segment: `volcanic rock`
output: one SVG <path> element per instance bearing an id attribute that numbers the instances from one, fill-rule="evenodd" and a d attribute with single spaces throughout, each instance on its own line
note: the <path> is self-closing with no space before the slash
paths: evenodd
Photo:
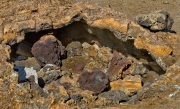
<path id="1" fill-rule="evenodd" d="M 80 94 L 73 94 L 75 95 L 70 95 L 70 98 L 76 101 L 76 102 L 80 102 L 81 100 L 82 98 L 83 100 L 83 96 Z"/>
<path id="2" fill-rule="evenodd" d="M 38 73 L 38 77 L 43 79 L 46 84 L 52 83 L 51 82 L 56 80 L 61 76 L 62 76 L 60 69 L 58 66 L 50 64 L 46 64 Z"/>
<path id="3" fill-rule="evenodd" d="M 124 92 L 125 92 L 125 94 L 129 95 L 133 95 L 137 93 L 137 91 L 142 89 L 141 77 L 139 75 L 133 76 L 127 75 L 129 76 L 126 76 L 123 80 L 119 80 L 111 82 L 110 81 L 111 90 L 120 90 Z"/>
<path id="4" fill-rule="evenodd" d="M 135 21 L 139 24 L 143 26 L 148 28 L 153 31 L 168 30 L 170 30 L 174 22 L 174 21 L 170 16 L 170 15 L 167 11 L 161 10 L 157 11 L 155 11 L 148 14 L 141 14 L 137 16 L 136 15 Z"/>
<path id="5" fill-rule="evenodd" d="M 37 62 L 35 58 L 34 57 L 30 57 L 26 60 L 15 61 L 15 65 L 18 66 L 22 66 L 29 67 L 27 68 L 33 67 L 33 69 L 36 69 L 34 70 L 39 71 L 41 67 Z"/>
<path id="6" fill-rule="evenodd" d="M 67 55 L 70 56 L 80 56 L 82 51 L 82 46 L 80 42 L 74 41 L 76 42 L 71 42 L 71 43 L 67 45 L 66 49 L 67 51 Z"/>
<path id="7" fill-rule="evenodd" d="M 112 62 L 111 60 L 110 66 L 107 73 L 109 76 L 110 81 L 112 81 L 122 78 L 123 73 L 123 69 L 125 71 L 130 64 L 131 66 L 131 61 L 126 58 L 124 58 L 124 57 L 119 55 L 117 51 L 113 51 L 113 55 Z"/>
<path id="8" fill-rule="evenodd" d="M 100 93 L 102 94 L 99 94 L 98 98 L 99 98 L 102 103 L 102 104 L 106 105 L 113 104 L 118 104 L 122 101 L 125 102 L 123 101 L 128 101 L 129 99 L 129 98 L 124 92 L 120 91 L 116 90 L 118 91 L 113 90 L 109 90 L 111 91 Z"/>
<path id="9" fill-rule="evenodd" d="M 41 36 L 40 40 L 35 43 L 32 48 L 32 53 L 38 62 L 41 66 L 45 66 L 45 64 L 54 64 L 58 66 L 62 65 L 61 64 L 61 59 L 66 57 L 66 53 L 65 48 L 66 47 L 62 46 L 61 42 L 58 40 L 52 35 L 47 35 L 42 37 Z"/>
<path id="10" fill-rule="evenodd" d="M 95 93 L 100 93 L 105 90 L 105 89 L 109 87 L 109 83 L 108 76 L 104 73 L 103 72 L 96 69 L 92 71 L 86 71 L 82 72 L 80 76 L 79 77 L 78 81 L 80 85 L 80 88 L 84 90 L 89 90 L 94 92 Z"/>
<path id="11" fill-rule="evenodd" d="M 54 81 L 44 87 L 44 90 L 47 90 L 49 94 L 51 97 L 57 99 L 55 100 L 59 100 L 56 102 L 60 103 L 64 103 L 70 99 L 70 97 L 68 93 L 63 86 L 60 85 L 58 81 Z"/>

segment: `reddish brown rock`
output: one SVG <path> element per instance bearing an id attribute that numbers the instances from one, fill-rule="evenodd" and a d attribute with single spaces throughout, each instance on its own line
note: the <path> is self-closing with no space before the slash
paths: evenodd
<path id="1" fill-rule="evenodd" d="M 94 92 L 95 93 L 100 93 L 105 90 L 105 89 L 109 87 L 109 83 L 108 76 L 104 73 L 103 72 L 96 69 L 90 72 L 86 71 L 82 72 L 82 73 L 79 77 L 78 81 L 80 85 L 80 88 L 84 90 L 89 90 Z"/>
<path id="2" fill-rule="evenodd" d="M 65 51 L 65 47 L 62 45 L 60 41 L 56 39 L 53 35 L 46 35 L 48 36 L 44 36 L 40 38 L 40 40 L 35 43 L 32 48 L 32 53 L 41 66 L 43 66 L 47 64 L 54 64 L 58 66 L 62 65 L 61 64 L 61 59 L 65 57 L 66 53 Z"/>
<path id="3" fill-rule="evenodd" d="M 127 66 L 131 65 L 131 61 L 126 58 L 124 58 L 124 57 L 119 55 L 117 51 L 113 51 L 113 55 L 114 55 L 111 62 L 110 66 L 107 73 L 109 76 L 110 81 L 112 81 L 122 78 L 123 74 L 124 71 L 125 73 L 125 70 L 129 67 Z"/>

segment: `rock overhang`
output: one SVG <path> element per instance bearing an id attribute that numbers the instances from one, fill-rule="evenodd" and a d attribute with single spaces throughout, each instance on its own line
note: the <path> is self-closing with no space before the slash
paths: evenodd
<path id="1" fill-rule="evenodd" d="M 70 6 L 59 7 L 60 11 L 53 8 L 55 13 L 50 13 L 53 11 L 51 11 L 47 14 L 51 16 L 44 16 L 39 14 L 35 12 L 32 13 L 27 15 L 28 16 L 32 16 L 25 20 L 19 21 L 18 21 L 15 16 L 12 17 L 16 19 L 15 21 L 14 19 L 14 23 L 12 22 L 8 24 L 4 23 L 0 26 L 2 29 L 2 33 L 0 32 L 2 36 L 2 41 L 1 45 L 7 46 L 3 44 L 12 45 L 18 43 L 24 40 L 25 34 L 29 33 L 30 32 L 36 32 L 45 30 L 62 28 L 67 26 L 73 24 L 73 22 L 85 22 L 85 24 L 91 27 L 103 29 L 105 31 L 109 31 L 113 34 L 114 38 L 118 40 L 119 39 L 121 43 L 124 42 L 132 42 L 132 44 L 135 48 L 139 49 L 143 49 L 147 51 L 161 67 L 162 69 L 166 71 L 169 67 L 170 66 L 177 62 L 179 57 L 178 44 L 179 37 L 176 35 L 168 33 L 152 33 L 133 22 L 126 19 L 126 17 L 122 14 L 118 12 L 114 12 L 114 11 L 108 8 L 109 9 L 102 9 L 101 7 L 88 5 L 84 4 L 78 4 Z M 168 40 L 172 40 L 173 44 Z M 19 17 L 19 14 L 17 14 L 17 18 Z M 41 13 L 41 10 L 37 12 Z M 41 17 L 43 19 L 45 20 L 41 20 Z M 56 13 L 56 12 L 60 12 L 61 13 Z M 32 14 L 36 14 L 37 15 L 32 15 Z M 89 32 L 91 33 L 90 29 Z M 48 13 L 44 14 L 45 15 Z"/>

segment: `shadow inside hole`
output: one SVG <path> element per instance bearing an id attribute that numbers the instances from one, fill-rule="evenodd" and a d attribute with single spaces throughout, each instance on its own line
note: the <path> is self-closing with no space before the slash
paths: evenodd
<path id="1" fill-rule="evenodd" d="M 38 78 L 38 85 L 42 88 L 44 88 L 45 84 L 44 80 L 42 78 Z"/>
<path id="2" fill-rule="evenodd" d="M 53 29 L 45 30 L 37 32 L 30 32 L 25 34 L 25 38 L 24 41 L 26 41 L 32 44 L 32 45 L 42 37 L 42 36 L 50 34 L 54 35 L 57 39 L 61 41 L 64 46 L 66 46 L 73 41 L 78 41 L 82 43 L 86 42 L 91 44 L 95 43 L 102 47 L 103 46 L 105 46 L 111 48 L 112 50 L 116 50 L 126 56 L 126 57 L 129 56 L 136 58 L 137 60 L 142 59 L 146 60 L 149 62 L 154 62 L 156 63 L 148 53 L 146 50 L 141 49 L 137 49 L 134 45 L 134 40 L 127 40 L 126 42 L 121 40 L 118 40 L 112 31 L 111 31 L 107 29 L 102 29 L 94 27 L 92 27 L 86 24 L 86 22 L 82 20 L 83 21 L 76 21 L 71 24 L 68 25 L 58 29 Z M 153 66 L 146 64 L 146 67 L 151 70 L 155 71 L 160 74 L 164 74 L 165 72 L 162 70 L 154 70 Z M 16 43 L 13 47 L 12 45 L 12 55 L 14 54 L 16 55 L 15 51 L 17 50 L 17 45 Z M 158 69 L 161 69 L 161 67 L 157 64 Z"/>

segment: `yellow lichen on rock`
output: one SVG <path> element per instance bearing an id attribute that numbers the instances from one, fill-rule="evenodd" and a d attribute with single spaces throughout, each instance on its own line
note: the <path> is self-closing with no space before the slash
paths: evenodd
<path id="1" fill-rule="evenodd" d="M 169 55 L 172 51 L 168 46 L 164 46 L 156 45 L 149 44 L 149 39 L 145 38 L 147 39 L 142 39 L 141 37 L 137 37 L 137 40 L 136 38 L 134 44 L 137 48 L 142 49 L 146 49 L 152 54 L 158 57 L 163 56 L 163 57 Z"/>
<path id="2" fill-rule="evenodd" d="M 140 76 L 126 76 L 123 80 L 119 80 L 111 82 L 110 81 L 111 90 L 120 90 L 124 92 L 128 95 L 130 95 L 137 92 L 138 90 L 142 89 L 142 85 Z"/>
<path id="3" fill-rule="evenodd" d="M 106 19 L 101 19 L 94 21 L 91 25 L 96 27 L 103 28 L 107 28 L 111 30 L 112 29 L 117 30 L 115 31 L 120 31 L 121 33 L 126 34 L 127 32 L 128 26 L 128 22 L 124 21 L 121 23 L 117 21 L 116 22 L 114 18 L 104 18 Z"/>

